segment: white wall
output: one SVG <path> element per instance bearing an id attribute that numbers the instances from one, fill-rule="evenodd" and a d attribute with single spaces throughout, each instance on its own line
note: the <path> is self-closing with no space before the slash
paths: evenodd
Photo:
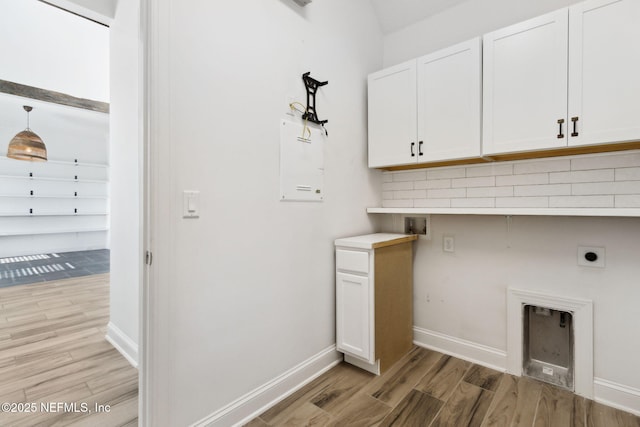
<path id="1" fill-rule="evenodd" d="M 577 2 L 577 0 L 468 0 L 434 16 L 385 36 L 384 41 L 384 67 L 390 66 L 455 44 L 503 27 L 558 9 Z"/>
<path id="2" fill-rule="evenodd" d="M 635 389 L 640 389 L 640 373 L 637 368 L 637 354 L 640 350 L 640 343 L 632 338 L 640 311 L 637 302 L 640 298 L 640 289 L 637 285 L 637 278 L 640 273 L 640 219 L 633 218 L 513 217 L 509 232 L 506 218 L 499 216 L 457 216 L 433 215 L 431 219 L 432 241 L 420 241 L 416 249 L 414 287 L 414 314 L 417 327 L 506 352 L 506 289 L 512 287 L 594 300 L 594 376 Z M 577 266 L 577 245 L 606 247 L 606 267 L 602 269 Z M 453 235 L 455 239 L 455 254 L 444 253 L 442 249 L 442 235 Z"/>
<path id="3" fill-rule="evenodd" d="M 142 172 L 141 93 L 139 61 L 141 56 L 139 32 L 139 2 L 130 0 L 119 3 L 115 18 L 110 28 L 111 81 L 110 128 L 110 154 L 112 163 L 110 233 L 111 240 L 110 291 L 110 320 L 108 336 L 135 363 L 138 359 L 139 325 L 139 291 L 142 280 L 143 256 L 142 233 Z"/>
<path id="4" fill-rule="evenodd" d="M 433 237 L 431 241 L 419 241 L 415 257 L 415 325 L 419 328 L 457 340 L 482 352 L 495 350 L 497 354 L 506 351 L 506 288 L 511 287 L 538 290 L 592 299 L 594 303 L 594 376 L 603 386 L 596 386 L 595 397 L 640 413 L 640 377 L 635 356 L 640 350 L 640 343 L 635 338 L 635 325 L 640 314 L 637 302 L 640 296 L 637 278 L 640 273 L 640 218 L 513 217 L 510 229 L 505 218 L 498 216 L 435 216 L 431 218 Z M 384 65 L 389 66 L 481 34 L 574 3 L 565 0 L 541 1 L 482 0 L 465 2 L 448 11 L 385 37 Z M 577 245 L 606 246 L 606 268 L 599 269 L 577 266 Z M 442 238 L 445 234 L 455 236 L 455 254 L 442 252 Z M 439 169 L 428 169 L 424 176 L 437 178 Z M 420 188 L 431 188 L 429 183 Z"/>
<path id="5" fill-rule="evenodd" d="M 188 425 L 208 415 L 335 344 L 334 238 L 370 232 L 376 228 L 364 207 L 380 205 L 380 173 L 366 168 L 366 75 L 382 66 L 381 34 L 368 0 L 322 0 L 300 9 L 291 0 L 227 2 L 161 0 L 152 8 L 151 137 L 154 206 L 153 213 L 154 271 L 150 288 L 151 365 L 153 425 Z M 329 84 L 319 90 L 317 109 L 321 118 L 327 118 L 329 137 L 325 144 L 325 197 L 323 203 L 279 202 L 279 127 L 290 95 L 304 102 L 304 87 L 300 76 L 306 71 Z M 201 190 L 200 219 L 182 219 L 182 190 Z"/>
<path id="6" fill-rule="evenodd" d="M 109 33 L 108 28 L 51 6 L 36 0 L 0 0 L 0 51 L 3 57 L 0 69 L 0 79 L 59 92 L 79 97 L 105 102 L 109 102 Z"/>

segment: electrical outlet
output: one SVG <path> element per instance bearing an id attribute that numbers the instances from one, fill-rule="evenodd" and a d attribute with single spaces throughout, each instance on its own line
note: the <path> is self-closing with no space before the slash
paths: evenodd
<path id="1" fill-rule="evenodd" d="M 453 236 L 443 236 L 443 251 L 451 253 L 455 252 L 455 241 Z"/>
<path id="2" fill-rule="evenodd" d="M 579 266 L 595 267 L 600 268 L 605 268 L 605 247 L 593 247 L 579 246 L 577 252 L 577 262 Z"/>

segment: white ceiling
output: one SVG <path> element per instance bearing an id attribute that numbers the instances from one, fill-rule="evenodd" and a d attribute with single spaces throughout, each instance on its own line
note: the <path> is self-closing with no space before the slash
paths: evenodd
<path id="1" fill-rule="evenodd" d="M 467 0 L 370 0 L 373 6 L 384 34 L 388 34 L 437 14 Z"/>

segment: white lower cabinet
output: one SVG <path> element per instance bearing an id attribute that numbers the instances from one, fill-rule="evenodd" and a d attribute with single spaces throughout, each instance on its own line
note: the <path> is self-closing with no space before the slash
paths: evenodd
<path id="1" fill-rule="evenodd" d="M 338 304 L 336 312 L 337 330 L 337 344 L 338 350 L 357 356 L 370 363 L 374 363 L 372 350 L 373 346 L 373 313 L 370 306 L 373 294 L 368 277 L 359 276 L 352 274 L 337 272 L 336 277 L 336 292 Z"/>
<path id="2" fill-rule="evenodd" d="M 413 341 L 412 290 L 412 241 L 418 237 L 413 235 L 379 233 L 336 240 L 336 330 L 337 350 L 344 353 L 346 361 L 376 374 L 382 373 L 411 349 Z"/>

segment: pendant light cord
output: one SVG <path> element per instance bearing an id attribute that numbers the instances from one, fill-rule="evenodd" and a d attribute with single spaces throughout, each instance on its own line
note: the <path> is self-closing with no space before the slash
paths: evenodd
<path id="1" fill-rule="evenodd" d="M 26 130 L 29 130 L 30 132 L 30 112 L 32 111 L 33 107 L 25 105 L 24 104 L 23 108 L 27 113 L 27 126 Z"/>

